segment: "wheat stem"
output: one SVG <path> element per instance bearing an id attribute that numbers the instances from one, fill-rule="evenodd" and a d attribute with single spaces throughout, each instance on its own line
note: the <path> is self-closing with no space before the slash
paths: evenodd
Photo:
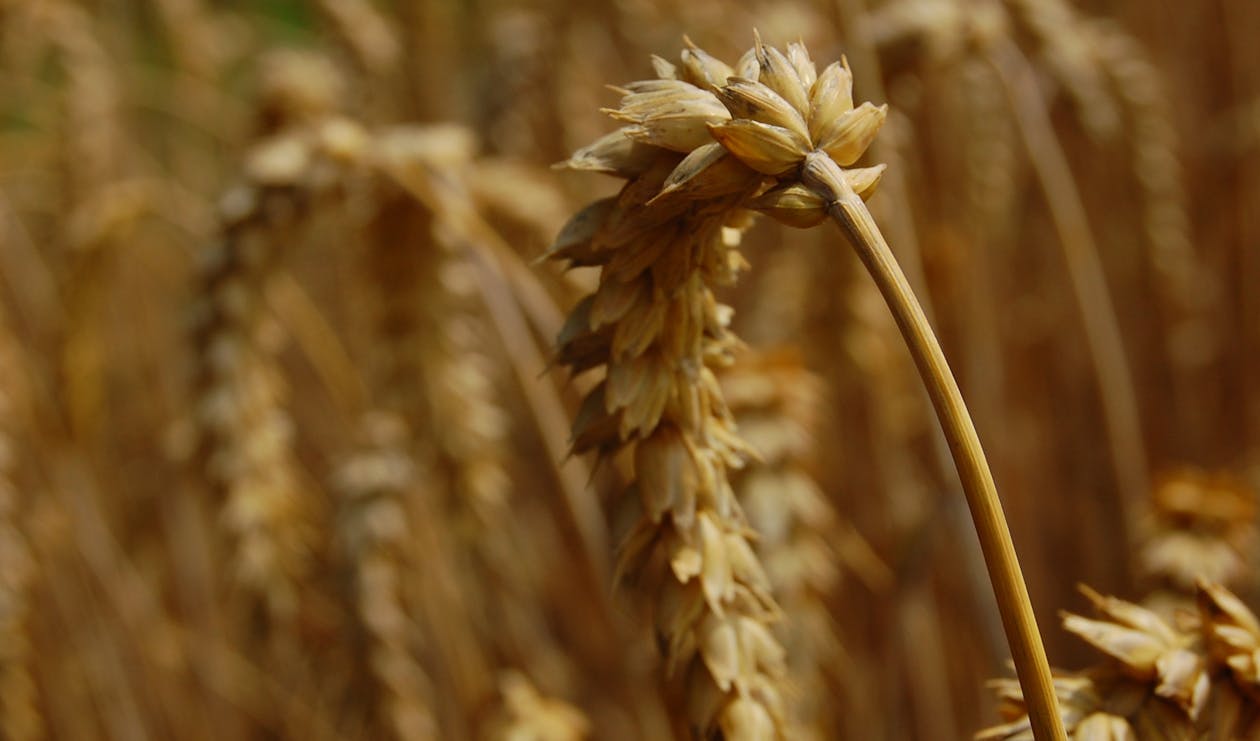
<path id="1" fill-rule="evenodd" d="M 995 485 L 974 426 L 940 346 L 900 266 L 866 206 L 846 180 L 839 166 L 823 153 L 814 152 L 806 157 L 801 180 L 826 202 L 828 213 L 849 239 L 885 299 L 901 331 L 930 396 L 953 455 L 982 548 L 1020 682 L 1028 703 L 1036 739 L 1065 739 L 1048 664 L 1036 621 Z"/>

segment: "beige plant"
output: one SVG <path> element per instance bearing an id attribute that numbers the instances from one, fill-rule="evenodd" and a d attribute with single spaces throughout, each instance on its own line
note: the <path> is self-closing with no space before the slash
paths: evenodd
<path id="1" fill-rule="evenodd" d="M 571 157 L 569 167 L 606 172 L 630 180 L 618 196 L 597 202 L 579 213 L 562 232 L 550 254 L 574 265 L 600 265 L 599 288 L 575 308 L 559 340 L 558 359 L 575 373 L 602 367 L 606 378 L 587 397 L 574 426 L 574 452 L 595 450 L 606 456 L 632 446 L 639 514 L 621 549 L 622 572 L 649 580 L 658 591 L 656 621 L 670 668 L 686 672 L 691 727 L 703 735 L 720 727 L 729 738 L 770 738 L 783 734 L 782 650 L 766 626 L 775 614 L 762 568 L 750 549 L 744 519 L 730 492 L 727 469 L 740 466 L 749 453 L 736 434 L 711 368 L 726 363 L 735 341 L 726 327 L 730 313 L 714 299 L 711 287 L 731 282 L 741 265 L 735 247 L 745 208 L 754 208 L 793 226 L 813 226 L 830 217 L 841 226 L 877 283 L 903 332 L 943 424 L 962 477 L 1022 681 L 1027 685 L 1039 738 L 1063 737 L 1041 642 L 990 473 L 971 423 L 938 344 L 895 259 L 862 201 L 878 183 L 883 167 L 853 168 L 883 123 L 887 109 L 853 102 L 849 68 L 835 62 L 819 73 L 802 44 L 790 44 L 786 53 L 758 42 L 733 68 L 692 46 L 683 51 L 679 66 L 655 57 L 658 79 L 627 84 L 620 107 L 608 112 L 628 125 Z"/>

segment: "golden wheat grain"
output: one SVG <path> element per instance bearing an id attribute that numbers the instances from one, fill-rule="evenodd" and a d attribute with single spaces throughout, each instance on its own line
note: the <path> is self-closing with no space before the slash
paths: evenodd
<path id="1" fill-rule="evenodd" d="M 424 430 L 435 451 L 435 470 L 446 483 L 446 513 L 459 542 L 461 560 L 475 581 L 466 586 L 474 611 L 469 616 L 480 641 L 499 666 L 517 667 L 551 691 L 576 687 L 575 662 L 560 649 L 542 605 L 548 579 L 534 530 L 522 522 L 529 509 L 507 474 L 511 453 L 506 413 L 500 406 L 502 361 L 494 352 L 495 343 L 485 319 L 503 324 L 503 303 L 513 303 L 498 268 L 487 269 L 485 260 L 496 260 L 503 240 L 472 211 L 473 197 L 466 184 L 471 164 L 471 137 L 455 127 L 396 128 L 380 137 L 376 164 L 415 198 L 412 208 L 428 211 L 429 233 L 420 236 L 420 282 L 413 294 L 423 330 L 417 350 L 425 400 Z M 509 338 L 510 331 L 501 326 L 497 330 L 504 344 L 516 355 L 528 337 Z M 606 606 L 600 601 L 592 620 L 611 625 Z M 580 582 L 588 571 L 582 567 L 574 571 Z M 589 538 L 589 529 L 579 516 L 579 527 Z M 528 389 L 532 374 L 519 378 Z M 531 409 L 542 410 L 531 397 Z"/>

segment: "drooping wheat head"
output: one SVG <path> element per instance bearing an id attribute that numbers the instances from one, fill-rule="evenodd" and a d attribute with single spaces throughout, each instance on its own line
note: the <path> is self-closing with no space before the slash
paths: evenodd
<path id="1" fill-rule="evenodd" d="M 679 65 L 654 57 L 658 79 L 626 84 L 620 107 L 608 112 L 628 125 L 577 153 L 567 163 L 571 168 L 606 172 L 629 180 L 619 195 L 587 206 L 564 227 L 549 255 L 576 266 L 599 265 L 599 287 L 573 310 L 558 341 L 557 360 L 575 374 L 601 368 L 605 378 L 587 396 L 573 427 L 573 452 L 597 451 L 606 458 L 632 449 L 634 482 L 625 493 L 626 504 L 639 510 L 620 551 L 619 572 L 653 590 L 654 619 L 670 673 L 683 679 L 689 726 L 702 737 L 720 732 L 733 739 L 781 737 L 785 729 L 783 650 L 769 628 L 777 615 L 765 570 L 752 549 L 748 524 L 731 487 L 727 470 L 741 467 L 752 453 L 736 433 L 714 371 L 728 362 L 738 343 L 728 328 L 730 310 L 718 304 L 712 289 L 733 282 L 743 263 L 736 249 L 751 206 L 798 225 L 820 222 L 824 204 L 795 182 L 795 174 L 811 151 L 849 166 L 862 154 L 883 121 L 884 110 L 868 104 L 853 108 L 849 70 L 835 63 L 819 74 L 802 45 L 792 44 L 786 54 L 758 42 L 733 69 L 694 46 L 684 49 Z M 882 168 L 847 171 L 856 191 L 870 192 Z M 775 175 L 786 181 L 767 192 Z"/>

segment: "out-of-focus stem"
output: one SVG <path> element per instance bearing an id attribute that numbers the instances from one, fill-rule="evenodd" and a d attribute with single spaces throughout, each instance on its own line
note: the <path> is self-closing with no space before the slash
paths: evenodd
<path id="1" fill-rule="evenodd" d="M 828 203 L 828 213 L 849 239 L 882 294 L 901 331 L 930 396 L 953 455 L 981 545 L 1018 676 L 1025 697 L 1034 734 L 1038 741 L 1066 739 L 1057 707 L 1051 675 L 1036 621 L 995 485 L 974 426 L 940 346 L 900 266 L 863 201 L 849 185 L 839 167 L 826 155 L 816 151 L 805 158 L 802 181 Z"/>
<path id="2" fill-rule="evenodd" d="M 1008 96 L 1018 130 L 1043 193 L 1061 243 L 1089 352 L 1098 381 L 1101 403 L 1123 510 L 1121 528 L 1132 527 L 1141 500 L 1149 493 L 1149 478 L 1138 403 L 1118 321 L 1092 231 L 1066 156 L 1055 135 L 1031 65 L 1012 41 L 998 40 L 990 47 L 990 60 Z"/>

